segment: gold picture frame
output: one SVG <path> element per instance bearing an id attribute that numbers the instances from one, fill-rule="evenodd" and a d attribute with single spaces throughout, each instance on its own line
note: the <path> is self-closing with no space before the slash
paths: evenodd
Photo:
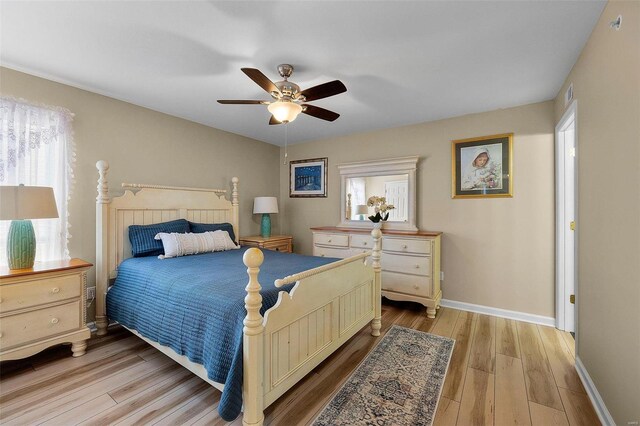
<path id="1" fill-rule="evenodd" d="M 500 134 L 457 140 L 452 140 L 452 198 L 484 198 L 513 197 L 513 133 Z"/>

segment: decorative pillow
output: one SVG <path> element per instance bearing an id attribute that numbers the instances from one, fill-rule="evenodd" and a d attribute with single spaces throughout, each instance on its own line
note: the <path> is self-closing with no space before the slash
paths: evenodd
<path id="1" fill-rule="evenodd" d="M 164 255 L 159 255 L 158 258 L 163 259 L 202 253 L 239 249 L 231 239 L 227 231 L 218 230 L 216 231 L 209 231 L 201 233 L 158 233 L 155 237 L 156 240 L 161 240 L 164 248 Z"/>
<path id="2" fill-rule="evenodd" d="M 129 237 L 132 248 L 133 257 L 155 256 L 163 254 L 163 246 L 161 241 L 156 241 L 154 237 L 159 233 L 186 233 L 190 230 L 188 221 L 184 219 L 180 219 L 172 221 L 147 225 L 129 225 Z"/>
<path id="3" fill-rule="evenodd" d="M 216 231 L 218 230 L 227 231 L 232 241 L 236 241 L 232 223 L 218 223 L 214 224 L 200 223 L 189 222 L 191 233 L 201 233 L 211 231 Z"/>

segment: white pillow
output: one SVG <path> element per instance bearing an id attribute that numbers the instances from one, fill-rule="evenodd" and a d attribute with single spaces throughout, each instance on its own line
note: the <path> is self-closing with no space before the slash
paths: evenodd
<path id="1" fill-rule="evenodd" d="M 157 256 L 160 259 L 169 258 L 209 252 L 224 251 L 235 249 L 239 249 L 231 239 L 227 231 L 218 230 L 216 231 L 210 231 L 202 233 L 159 233 L 155 236 L 155 240 L 162 240 L 165 254 Z"/>

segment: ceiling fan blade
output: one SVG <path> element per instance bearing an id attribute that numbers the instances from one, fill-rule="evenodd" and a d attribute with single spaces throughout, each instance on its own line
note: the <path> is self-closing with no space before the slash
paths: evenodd
<path id="1" fill-rule="evenodd" d="M 328 121 L 334 121 L 341 115 L 334 112 L 326 109 L 311 105 L 303 104 L 303 113 L 310 115 L 314 117 Z"/>
<path id="2" fill-rule="evenodd" d="M 278 87 L 258 69 L 250 68 L 240 68 L 244 73 L 268 93 L 270 94 L 273 92 L 280 94 Z"/>
<path id="3" fill-rule="evenodd" d="M 221 104 L 266 104 L 270 103 L 268 101 L 252 100 L 218 100 L 217 102 Z"/>
<path id="4" fill-rule="evenodd" d="M 269 121 L 269 125 L 276 125 L 283 124 L 280 121 L 276 120 L 274 116 L 271 116 L 270 120 Z"/>
<path id="5" fill-rule="evenodd" d="M 301 92 L 300 95 L 305 96 L 305 101 L 311 101 L 321 99 L 339 94 L 347 91 L 347 89 L 343 83 L 337 79 L 333 81 L 329 82 L 312 87 Z"/>

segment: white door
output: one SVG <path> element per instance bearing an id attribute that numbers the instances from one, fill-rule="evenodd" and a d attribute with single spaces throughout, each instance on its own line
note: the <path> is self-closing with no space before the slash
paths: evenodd
<path id="1" fill-rule="evenodd" d="M 393 181 L 385 182 L 385 196 L 388 204 L 392 204 L 395 208 L 389 212 L 389 221 L 407 221 L 408 217 L 408 184 L 407 179 L 403 181 Z"/>
<path id="2" fill-rule="evenodd" d="M 574 100 L 556 127 L 556 268 L 556 327 L 562 330 L 573 332 L 576 328 L 575 307 L 576 281 L 577 277 L 576 270 L 576 229 L 577 225 L 576 216 L 576 139 L 577 104 Z"/>

